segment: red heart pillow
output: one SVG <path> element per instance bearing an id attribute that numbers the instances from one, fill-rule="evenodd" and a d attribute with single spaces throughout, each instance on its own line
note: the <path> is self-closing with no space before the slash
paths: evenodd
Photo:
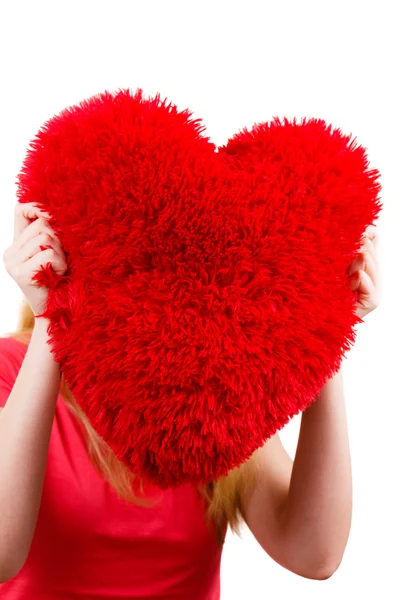
<path id="1" fill-rule="evenodd" d="M 362 234 L 380 212 L 378 171 L 369 169 L 365 150 L 339 131 L 318 119 L 264 122 L 234 135 L 225 146 L 218 148 L 203 135 L 201 121 L 158 98 L 145 99 L 140 89 L 133 95 L 127 90 L 95 96 L 47 121 L 32 142 L 18 177 L 18 197 L 20 202 L 34 202 L 52 215 L 50 223 L 62 242 L 69 269 L 60 279 L 49 266 L 34 277 L 50 289 L 46 317 L 50 319 L 53 352 L 76 399 L 94 427 L 121 460 L 145 481 L 163 488 L 191 482 L 197 484 L 215 479 L 242 463 L 293 416 L 310 405 L 328 377 L 338 369 L 343 356 L 355 339 L 355 294 L 350 291 L 346 269 L 359 248 Z"/>

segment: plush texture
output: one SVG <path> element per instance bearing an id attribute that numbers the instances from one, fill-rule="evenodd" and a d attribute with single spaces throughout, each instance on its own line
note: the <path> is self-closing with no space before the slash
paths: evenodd
<path id="1" fill-rule="evenodd" d="M 312 403 L 326 380 L 338 370 L 343 356 L 355 341 L 356 295 L 350 289 L 346 269 L 361 247 L 361 235 L 381 212 L 379 172 L 369 167 L 366 150 L 353 139 L 320 119 L 275 119 L 240 130 L 218 149 L 205 135 L 202 121 L 158 96 L 146 98 L 140 88 L 134 94 L 128 89 L 99 94 L 65 110 L 45 123 L 32 141 L 17 179 L 19 202 L 33 202 L 53 216 L 49 222 L 61 240 L 69 267 L 61 278 L 48 265 L 35 275 L 38 284 L 50 287 L 45 317 L 49 318 L 52 350 L 76 399 L 94 427 L 121 460 L 146 482 L 164 489 L 188 483 L 198 484 L 215 480 L 240 464 L 294 416 Z"/>

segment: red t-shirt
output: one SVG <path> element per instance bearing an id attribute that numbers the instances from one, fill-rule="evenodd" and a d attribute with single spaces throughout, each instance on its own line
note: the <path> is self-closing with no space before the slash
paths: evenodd
<path id="1" fill-rule="evenodd" d="M 188 485 L 164 491 L 149 487 L 151 498 L 161 497 L 160 503 L 152 507 L 138 507 L 120 499 L 108 483 L 104 481 L 90 462 L 80 425 L 59 394 L 52 429 L 41 504 L 38 520 L 28 558 L 21 571 L 12 579 L 0 585 L 0 600 L 75 600 L 119 599 L 218 600 L 220 596 L 220 570 L 221 550 L 212 529 L 208 529 L 205 520 L 205 502 L 194 487 Z M 0 407 L 4 406 L 13 386 L 27 349 L 24 344 L 11 338 L 0 338 Z"/>

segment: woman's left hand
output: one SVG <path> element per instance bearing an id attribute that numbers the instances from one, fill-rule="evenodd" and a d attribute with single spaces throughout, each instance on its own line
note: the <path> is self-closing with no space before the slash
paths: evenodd
<path id="1" fill-rule="evenodd" d="M 367 314 L 374 310 L 379 305 L 380 297 L 380 284 L 379 267 L 377 257 L 377 243 L 378 239 L 376 226 L 369 225 L 363 235 L 363 243 L 358 255 L 352 262 L 348 268 L 347 272 L 349 276 L 351 289 L 358 292 L 357 309 L 356 313 L 360 318 L 364 318 Z"/>

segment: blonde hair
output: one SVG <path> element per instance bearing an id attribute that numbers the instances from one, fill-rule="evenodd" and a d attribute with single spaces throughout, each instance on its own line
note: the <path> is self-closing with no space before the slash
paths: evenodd
<path id="1" fill-rule="evenodd" d="M 214 522 L 218 543 L 223 546 L 227 524 L 231 527 L 232 531 L 240 536 L 240 526 L 243 516 L 241 501 L 244 490 L 255 485 L 256 469 L 256 456 L 254 452 L 251 457 L 239 467 L 231 469 L 227 475 L 207 484 L 199 485 L 197 489 L 206 501 L 207 508 L 206 513 L 207 523 Z M 86 438 L 88 452 L 92 463 L 99 473 L 114 489 L 118 496 L 140 506 L 149 506 L 154 503 L 143 497 L 143 482 L 123 464 L 116 457 L 109 447 L 91 426 L 88 419 L 76 401 L 62 372 L 60 384 L 60 393 L 65 403 L 78 420 Z M 15 331 L 6 335 L 28 345 L 35 325 L 34 314 L 24 297 L 21 305 L 18 324 Z M 133 483 L 139 484 L 139 490 L 133 491 Z"/>

